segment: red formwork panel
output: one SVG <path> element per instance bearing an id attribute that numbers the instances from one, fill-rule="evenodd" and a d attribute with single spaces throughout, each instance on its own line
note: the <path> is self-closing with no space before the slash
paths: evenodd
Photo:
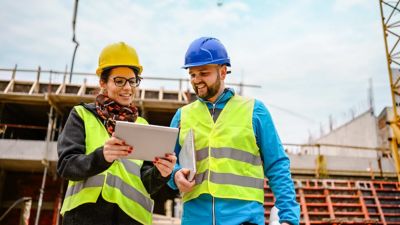
<path id="1" fill-rule="evenodd" d="M 296 179 L 294 182 L 296 190 L 297 200 L 301 207 L 301 224 L 309 225 L 318 224 L 371 224 L 394 225 L 400 225 L 400 183 L 392 181 L 358 180 L 318 179 Z M 267 181 L 265 184 L 265 210 L 266 224 L 268 224 L 269 212 L 274 203 L 274 198 Z"/>

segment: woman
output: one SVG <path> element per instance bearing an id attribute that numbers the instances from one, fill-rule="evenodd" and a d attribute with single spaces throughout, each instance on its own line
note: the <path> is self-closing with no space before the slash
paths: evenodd
<path id="1" fill-rule="evenodd" d="M 122 140 L 115 137 L 113 133 L 115 126 L 115 120 L 120 120 L 147 124 L 146 120 L 138 116 L 138 110 L 132 103 L 136 90 L 141 80 L 140 75 L 142 71 L 135 49 L 122 42 L 108 45 L 99 56 L 99 66 L 96 72 L 100 77 L 101 92 L 96 98 L 95 103 L 78 105 L 73 108 L 58 141 L 58 150 L 59 160 L 57 166 L 58 173 L 63 177 L 69 180 L 68 186 L 61 211 L 64 225 L 105 224 L 151 224 L 153 202 L 149 195 L 158 191 L 168 180 L 176 161 L 176 157 L 168 154 L 165 158 L 155 159 L 153 163 L 136 160 L 131 160 L 122 158 L 135 150 Z"/>

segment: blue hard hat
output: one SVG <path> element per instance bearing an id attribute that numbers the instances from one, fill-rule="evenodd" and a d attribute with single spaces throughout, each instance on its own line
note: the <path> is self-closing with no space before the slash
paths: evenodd
<path id="1" fill-rule="evenodd" d="M 196 66 L 211 64 L 217 64 L 221 65 L 224 64 L 230 67 L 230 59 L 224 46 L 218 39 L 210 37 L 202 37 L 193 41 L 190 45 L 186 53 L 185 58 L 185 63 L 183 67 L 185 69 Z"/>

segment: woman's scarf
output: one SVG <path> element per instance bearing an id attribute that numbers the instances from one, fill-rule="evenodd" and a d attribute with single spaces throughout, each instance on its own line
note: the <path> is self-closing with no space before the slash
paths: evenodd
<path id="1" fill-rule="evenodd" d="M 114 131 L 116 123 L 115 121 L 124 121 L 135 122 L 138 116 L 138 112 L 137 108 L 133 103 L 128 106 L 123 106 L 118 103 L 114 100 L 103 94 L 99 94 L 96 98 L 95 105 L 96 103 L 96 109 L 99 116 L 104 120 L 104 124 L 108 132 L 111 136 Z"/>

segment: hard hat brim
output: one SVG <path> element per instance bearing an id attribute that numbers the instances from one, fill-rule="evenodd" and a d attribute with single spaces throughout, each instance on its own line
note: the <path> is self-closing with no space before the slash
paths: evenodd
<path id="1" fill-rule="evenodd" d="M 230 60 L 228 59 L 225 59 L 221 60 L 215 60 L 206 62 L 202 62 L 190 63 L 186 64 L 180 68 L 186 69 L 191 67 L 207 65 L 212 64 L 223 65 L 227 65 L 225 66 L 231 67 Z"/>
<path id="2" fill-rule="evenodd" d="M 105 68 L 100 68 L 100 67 L 96 69 L 96 74 L 99 76 L 101 76 L 101 74 L 104 70 L 109 69 L 111 69 L 115 67 L 127 67 L 133 69 L 136 73 L 137 71 L 137 75 L 141 75 L 142 71 L 143 71 L 143 67 L 141 65 L 140 67 L 138 66 L 134 67 L 136 66 L 124 65 L 111 65 L 113 66 L 103 67 Z"/>

